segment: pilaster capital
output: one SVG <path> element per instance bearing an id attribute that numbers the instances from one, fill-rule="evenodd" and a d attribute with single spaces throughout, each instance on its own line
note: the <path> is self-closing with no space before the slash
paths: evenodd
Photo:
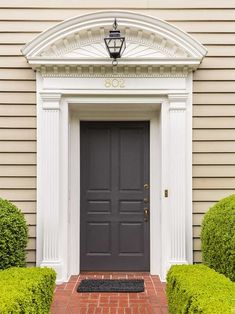
<path id="1" fill-rule="evenodd" d="M 188 93 L 179 93 L 175 94 L 169 94 L 168 97 L 169 103 L 170 105 L 169 110 L 178 111 L 182 111 L 186 110 L 186 104 L 188 97 Z"/>
<path id="2" fill-rule="evenodd" d="M 58 110 L 60 109 L 60 105 L 61 95 L 60 93 L 50 93 L 42 92 L 41 91 L 40 96 L 43 102 L 42 107 L 45 110 Z"/>

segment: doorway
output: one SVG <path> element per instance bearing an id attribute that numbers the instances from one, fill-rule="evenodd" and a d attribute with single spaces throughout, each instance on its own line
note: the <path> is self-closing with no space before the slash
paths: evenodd
<path id="1" fill-rule="evenodd" d="M 150 236 L 149 171 L 149 122 L 142 121 L 103 122 L 80 122 L 81 137 L 80 148 L 81 153 L 80 166 L 81 171 L 80 212 L 80 269 L 88 271 L 150 271 Z"/>

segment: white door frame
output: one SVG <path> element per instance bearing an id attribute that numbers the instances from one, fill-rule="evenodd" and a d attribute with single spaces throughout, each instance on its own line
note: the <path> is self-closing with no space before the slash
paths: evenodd
<path id="1" fill-rule="evenodd" d="M 70 265 L 70 274 L 76 274 L 80 273 L 79 260 L 80 262 L 80 241 L 79 237 L 80 231 L 80 221 L 79 217 L 80 209 L 80 199 L 78 193 L 80 189 L 80 182 L 79 178 L 80 170 L 80 156 L 79 152 L 80 138 L 80 121 L 150 121 L 150 205 L 150 272 L 153 274 L 159 274 L 161 269 L 160 264 L 161 240 L 160 207 L 161 209 L 160 194 L 160 188 L 161 184 L 160 179 L 161 168 L 160 163 L 161 158 L 160 129 L 159 117 L 160 111 L 160 105 L 158 105 L 155 111 L 148 111 L 148 104 L 145 103 L 146 111 L 136 111 L 135 105 L 129 104 L 124 112 L 115 108 L 114 108 L 104 115 L 104 111 L 99 111 L 99 106 L 96 105 L 92 106 L 94 110 L 92 112 L 80 110 L 78 104 L 78 113 L 71 113 L 70 127 L 71 131 L 70 134 L 71 138 L 70 145 L 70 161 L 71 165 L 70 178 L 71 193 L 70 198 L 71 203 L 70 208 L 70 225 L 69 229 L 71 230 L 69 242 L 71 245 L 71 252 L 69 257 Z"/>
<path id="2" fill-rule="evenodd" d="M 65 94 L 41 92 L 41 98 L 39 102 L 38 123 L 38 194 L 43 192 L 43 197 L 39 194 L 37 236 L 38 240 L 37 263 L 41 266 L 49 266 L 57 269 L 57 283 L 67 281 L 71 274 L 79 274 L 79 253 L 79 229 L 80 225 L 79 216 L 80 199 L 79 140 L 79 120 L 143 120 L 150 121 L 150 236 L 150 274 L 158 274 L 164 282 L 167 271 L 172 264 L 192 263 L 192 217 L 191 158 L 191 99 L 186 92 L 172 93 L 171 89 L 168 94 L 163 96 L 156 93 L 150 95 L 145 91 L 136 98 L 136 91 L 130 91 L 125 95 L 116 95 L 115 101 L 110 102 L 108 95 L 103 95 L 102 99 L 95 93 L 85 96 L 78 92 L 72 97 Z M 49 199 L 54 204 L 51 211 L 44 211 Z M 169 197 L 165 197 L 165 190 L 169 191 Z"/>

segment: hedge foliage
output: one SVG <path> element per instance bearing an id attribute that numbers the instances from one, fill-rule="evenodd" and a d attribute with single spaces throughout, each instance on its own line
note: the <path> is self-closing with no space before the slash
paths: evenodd
<path id="1" fill-rule="evenodd" d="M 231 196 L 223 199 L 210 208 L 204 217 L 202 225 L 201 239 L 202 241 L 202 255 L 203 263 L 208 266 L 230 278 L 233 281 L 235 281 L 235 195 Z"/>
<path id="2" fill-rule="evenodd" d="M 16 206 L 6 200 L 0 199 L 0 269 L 5 269 L 13 266 L 20 267 L 24 267 L 26 262 L 26 255 L 25 250 L 27 245 L 28 237 L 28 228 L 24 216 Z"/>
<path id="3" fill-rule="evenodd" d="M 167 294 L 169 311 L 170 314 L 198 314 L 196 313 L 205 314 L 231 314 L 235 309 L 235 284 L 223 275 L 218 273 L 204 265 L 175 265 L 177 266 L 172 266 L 167 275 L 167 286 L 166 290 Z"/>
<path id="4" fill-rule="evenodd" d="M 45 314 L 50 313 L 50 307 L 52 300 L 56 275 L 54 270 L 47 268 L 13 268 L 15 267 L 0 271 L 0 313 L 3 314 L 37 314 Z"/>

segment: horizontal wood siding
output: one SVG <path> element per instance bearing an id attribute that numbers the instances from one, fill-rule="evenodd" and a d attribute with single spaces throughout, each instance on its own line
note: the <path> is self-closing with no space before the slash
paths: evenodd
<path id="1" fill-rule="evenodd" d="M 90 13 L 102 9 L 125 9 L 151 15 L 166 20 L 174 25 L 183 29 L 207 47 L 209 53 L 202 63 L 198 71 L 194 74 L 193 97 L 193 188 L 194 210 L 193 222 L 194 226 L 194 262 L 201 262 L 200 228 L 204 213 L 219 199 L 235 192 L 235 26 L 234 22 L 235 10 L 235 1 L 231 0 L 220 1 L 208 0 L 187 1 L 181 0 L 168 0 L 164 1 L 148 0 L 139 1 L 135 0 L 121 0 L 117 2 L 89 0 L 85 1 L 69 0 L 34 1 L 28 0 L 14 0 L 10 1 L 2 0 L 0 14 L 0 165 L 0 196 L 14 201 L 23 211 L 30 226 L 30 240 L 28 246 L 28 264 L 33 266 L 35 262 L 36 212 L 36 119 L 35 74 L 30 68 L 20 51 L 23 45 L 45 29 L 65 19 L 78 15 Z"/>

